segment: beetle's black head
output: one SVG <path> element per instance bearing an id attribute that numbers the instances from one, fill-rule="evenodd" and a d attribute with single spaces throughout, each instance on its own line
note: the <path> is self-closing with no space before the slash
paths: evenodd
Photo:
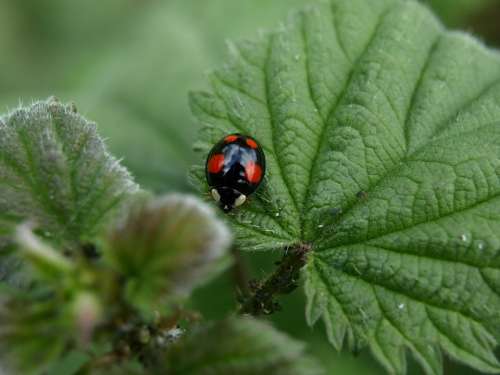
<path id="1" fill-rule="evenodd" d="M 226 187 L 216 187 L 211 190 L 211 194 L 214 199 L 219 205 L 222 210 L 226 213 L 237 207 L 241 206 L 246 200 L 246 196 L 240 192 L 232 188 Z"/>

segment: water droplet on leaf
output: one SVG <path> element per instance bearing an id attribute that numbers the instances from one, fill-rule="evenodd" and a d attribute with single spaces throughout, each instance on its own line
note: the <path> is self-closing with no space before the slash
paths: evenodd
<path id="1" fill-rule="evenodd" d="M 480 240 L 479 239 L 476 243 L 476 248 L 481 251 L 485 249 L 486 245 L 484 241 Z"/>

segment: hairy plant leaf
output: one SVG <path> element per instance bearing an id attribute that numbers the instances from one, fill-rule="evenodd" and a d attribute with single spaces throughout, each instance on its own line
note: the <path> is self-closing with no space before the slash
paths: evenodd
<path id="1" fill-rule="evenodd" d="M 75 272 L 74 264 L 65 256 L 44 242 L 32 232 L 32 229 L 29 224 L 23 224 L 18 226 L 15 238 L 20 257 L 28 261 L 31 266 L 45 281 L 60 282 L 62 278 L 67 277 Z"/>
<path id="2" fill-rule="evenodd" d="M 70 344 L 73 337 L 73 326 L 68 311 L 54 302 L 54 295 L 37 301 L 25 295 L 14 295 L 7 299 L 4 292 L 0 309 L 0 347 L 2 360 L 8 368 L 8 373 L 37 374 L 43 374 L 64 351 L 66 346 Z"/>
<path id="3" fill-rule="evenodd" d="M 103 142 L 96 132 L 96 126 L 77 114 L 73 106 L 60 104 L 54 98 L 14 111 L 0 119 L 0 237 L 11 230 L 15 224 L 28 219 L 36 222 L 45 237 L 69 248 L 75 244 L 94 235 L 113 209 L 120 205 L 128 195 L 135 192 L 137 188 L 127 171 L 107 152 Z"/>
<path id="4" fill-rule="evenodd" d="M 500 372 L 500 366 L 493 352 L 500 338 L 500 74 L 500 55 L 463 33 L 446 31 L 426 8 L 413 1 L 387 0 L 330 0 L 301 11 L 278 30 L 264 35 L 260 40 L 235 44 L 229 64 L 211 75 L 212 92 L 191 95 L 192 109 L 204 126 L 198 148 L 205 152 L 224 134 L 237 131 L 255 136 L 263 146 L 269 166 L 265 184 L 246 206 L 230 216 L 241 249 L 278 249 L 298 243 L 309 243 L 314 248 L 305 271 L 308 323 L 323 320 L 331 343 L 339 350 L 344 344 L 356 350 L 367 345 L 390 373 L 405 373 L 406 365 L 405 352 L 411 352 L 427 374 L 442 373 L 441 352 L 484 372 Z"/>
<path id="5" fill-rule="evenodd" d="M 69 359 L 64 360 L 65 351 L 76 346 L 87 347 L 96 327 L 103 322 L 103 308 L 96 292 L 88 290 L 78 290 L 84 282 L 81 271 L 66 257 L 45 243 L 31 231 L 30 225 L 24 224 L 18 227 L 15 238 L 18 252 L 16 259 L 25 259 L 25 265 L 31 266 L 30 272 L 37 274 L 32 278 L 42 282 L 35 288 L 13 288 L 10 277 L 7 284 L 2 284 L 0 303 L 0 356 L 11 369 L 9 373 L 38 374 L 55 373 L 62 367 L 67 367 L 67 373 L 71 373 Z M 87 281 L 92 279 L 91 274 L 87 272 Z M 73 366 L 82 366 L 74 361 Z M 56 284 L 59 289 L 53 289 Z"/>
<path id="6" fill-rule="evenodd" d="M 220 322 L 212 324 L 205 324 L 192 332 L 169 350 L 165 359 L 166 372 L 177 375 L 228 375 L 232 374 L 247 375 L 271 374 L 276 375 L 318 375 L 323 373 L 314 360 L 306 355 L 303 344 L 279 332 L 268 324 L 251 318 L 240 318 L 232 317 Z"/>
<path id="7" fill-rule="evenodd" d="M 116 270 L 127 277 L 131 300 L 134 304 L 145 306 L 151 310 L 158 307 L 165 296 L 173 297 L 186 296 L 196 287 L 205 282 L 228 264 L 227 251 L 231 242 L 231 236 L 226 226 L 214 214 L 211 207 L 191 196 L 175 194 L 171 194 L 163 197 L 150 200 L 141 200 L 131 207 L 127 215 L 113 226 L 105 240 L 104 253 L 107 260 Z"/>
<path id="8" fill-rule="evenodd" d="M 88 340 L 97 323 L 101 323 L 100 314 L 102 309 L 93 292 L 84 292 L 73 294 L 69 290 L 59 293 L 46 289 L 37 291 L 22 292 L 9 290 L 2 290 L 0 310 L 0 357 L 5 365 L 9 367 L 9 374 L 69 374 L 71 365 L 66 355 L 68 348 L 81 347 L 88 348 Z M 73 366 L 80 366 L 84 358 L 73 358 Z M 57 367 L 66 367 L 66 372 L 56 372 Z"/>

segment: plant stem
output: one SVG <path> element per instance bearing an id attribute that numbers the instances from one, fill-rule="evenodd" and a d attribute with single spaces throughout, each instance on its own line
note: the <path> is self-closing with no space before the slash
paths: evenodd
<path id="1" fill-rule="evenodd" d="M 306 244 L 301 244 L 287 250 L 278 264 L 278 268 L 268 277 L 264 281 L 256 283 L 252 288 L 253 292 L 244 302 L 239 310 L 239 314 L 249 314 L 254 316 L 271 314 L 281 308 L 275 300 L 275 296 L 281 294 L 288 294 L 297 288 L 300 271 L 306 263 L 308 254 L 311 250 L 311 246 Z"/>

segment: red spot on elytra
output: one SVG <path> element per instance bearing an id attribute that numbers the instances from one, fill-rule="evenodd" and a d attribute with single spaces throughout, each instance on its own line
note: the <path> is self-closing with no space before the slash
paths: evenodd
<path id="1" fill-rule="evenodd" d="M 222 169 L 224 165 L 224 155 L 222 154 L 215 154 L 209 159 L 208 164 L 208 171 L 211 173 L 219 173 Z"/>
<path id="2" fill-rule="evenodd" d="M 236 135 L 229 135 L 224 139 L 226 143 L 230 143 L 235 142 L 238 138 L 238 136 Z"/>
<path id="3" fill-rule="evenodd" d="M 260 166 L 254 162 L 250 160 L 245 166 L 245 175 L 247 179 L 250 183 L 256 184 L 260 182 L 262 175 L 262 170 Z"/>
<path id="4" fill-rule="evenodd" d="M 258 144 L 252 139 L 248 138 L 246 140 L 247 145 L 253 149 L 257 149 L 258 148 Z"/>

